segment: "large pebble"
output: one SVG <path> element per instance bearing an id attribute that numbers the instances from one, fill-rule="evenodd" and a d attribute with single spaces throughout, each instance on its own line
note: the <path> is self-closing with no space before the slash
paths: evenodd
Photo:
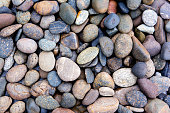
<path id="1" fill-rule="evenodd" d="M 24 25 L 23 28 L 23 33 L 30 38 L 37 40 L 41 39 L 42 38 L 44 34 L 43 35 L 43 30 L 38 26 L 34 24 L 30 23 L 28 23 Z"/>
<path id="2" fill-rule="evenodd" d="M 38 55 L 35 53 L 33 53 L 29 55 L 27 61 L 26 65 L 27 65 L 28 68 L 31 69 L 35 67 L 37 65 L 38 61 Z"/>
<path id="3" fill-rule="evenodd" d="M 54 49 L 56 45 L 57 44 L 53 41 L 46 39 L 42 38 L 44 39 L 40 39 L 38 43 L 40 48 L 44 51 L 50 51 Z"/>
<path id="4" fill-rule="evenodd" d="M 129 0 L 125 1 L 127 2 L 127 7 L 131 10 L 135 10 L 140 6 L 141 2 L 141 0 Z"/>
<path id="5" fill-rule="evenodd" d="M 113 29 L 114 28 L 119 24 L 120 20 L 118 15 L 114 13 L 112 13 L 108 15 L 104 20 L 104 26 L 109 29 Z"/>
<path id="6" fill-rule="evenodd" d="M 88 8 L 90 4 L 90 0 L 77 0 L 76 2 L 77 6 L 80 11 L 84 9 L 87 9 Z"/>
<path id="7" fill-rule="evenodd" d="M 39 55 L 39 65 L 42 70 L 48 72 L 52 70 L 54 68 L 55 64 L 55 58 L 53 53 L 52 52 L 48 52 L 42 51 Z"/>
<path id="8" fill-rule="evenodd" d="M 114 51 L 115 55 L 119 58 L 124 58 L 131 52 L 133 44 L 132 40 L 130 36 L 126 34 L 122 34 L 119 36 L 118 37 L 115 42 L 115 46 Z"/>
<path id="9" fill-rule="evenodd" d="M 38 105 L 37 106 L 35 102 L 34 99 L 30 98 L 29 98 L 26 103 L 26 108 L 28 113 L 39 113 L 40 111 L 40 109 Z"/>
<path id="10" fill-rule="evenodd" d="M 3 13 L 7 13 L 11 14 L 12 12 L 8 7 L 4 6 L 0 7 L 0 13 L 2 14 Z"/>
<path id="11" fill-rule="evenodd" d="M 24 65 L 18 65 L 13 67 L 7 72 L 6 77 L 7 81 L 10 82 L 17 82 L 21 80 L 25 75 L 27 71 L 27 67 Z"/>
<path id="12" fill-rule="evenodd" d="M 20 11 L 18 11 L 16 15 L 17 22 L 21 24 L 25 24 L 28 23 L 31 17 L 31 15 L 29 11 L 24 12 Z"/>
<path id="13" fill-rule="evenodd" d="M 25 110 L 25 103 L 22 101 L 18 101 L 13 104 L 12 105 L 10 108 L 10 113 L 23 113 Z"/>
<path id="14" fill-rule="evenodd" d="M 122 68 L 118 70 L 113 73 L 113 77 L 115 84 L 121 87 L 126 87 L 133 86 L 136 82 L 137 81 L 137 77 L 131 72 L 131 68 Z"/>
<path id="15" fill-rule="evenodd" d="M 47 79 L 49 83 L 52 87 L 57 87 L 60 83 L 61 85 L 61 80 L 57 74 L 57 72 L 56 71 L 52 71 L 48 73 Z"/>
<path id="16" fill-rule="evenodd" d="M 17 47 L 21 52 L 31 54 L 29 53 L 34 53 L 37 49 L 37 43 L 32 39 L 27 38 L 23 38 L 17 41 Z"/>
<path id="17" fill-rule="evenodd" d="M 161 58 L 164 60 L 170 60 L 170 42 L 165 42 L 162 47 L 161 54 Z"/>
<path id="18" fill-rule="evenodd" d="M 24 82 L 26 86 L 30 86 L 36 82 L 39 78 L 39 73 L 35 70 L 30 70 L 26 73 L 25 77 Z"/>
<path id="19" fill-rule="evenodd" d="M 0 29 L 4 27 L 12 24 L 12 22 L 13 24 L 15 20 L 15 16 L 11 14 L 3 13 L 5 14 L 0 14 L 0 21 L 1 19 L 0 24 Z"/>
<path id="20" fill-rule="evenodd" d="M 37 13 L 39 13 L 41 15 L 51 15 L 57 13 L 59 10 L 59 6 L 57 2 L 58 1 L 43 1 L 35 3 L 34 7 L 33 7 Z"/>
<path id="21" fill-rule="evenodd" d="M 105 13 L 107 11 L 109 3 L 109 0 L 92 0 L 92 7 L 96 12 L 101 13 Z"/>
<path id="22" fill-rule="evenodd" d="M 65 93 L 62 95 L 61 102 L 60 103 L 62 107 L 66 108 L 70 108 L 74 106 L 76 104 L 76 100 L 74 96 L 70 93 Z"/>
<path id="23" fill-rule="evenodd" d="M 146 63 L 142 62 L 139 62 L 135 64 L 132 68 L 132 73 L 138 78 L 144 78 L 147 72 L 147 67 Z"/>
<path id="24" fill-rule="evenodd" d="M 117 98 L 111 97 L 101 97 L 99 98 L 92 104 L 87 107 L 88 112 L 91 113 L 97 113 L 103 111 L 101 112 L 110 113 L 108 112 L 113 113 L 118 109 L 119 102 Z"/>
<path id="25" fill-rule="evenodd" d="M 5 113 L 5 111 L 9 108 L 12 103 L 12 98 L 7 96 L 1 96 L 0 99 L 0 111 L 1 113 Z"/>
<path id="26" fill-rule="evenodd" d="M 160 8 L 160 14 L 163 19 L 170 19 L 170 13 L 169 9 L 170 5 L 168 2 L 165 2 Z"/>
<path id="27" fill-rule="evenodd" d="M 30 91 L 31 90 L 27 87 L 21 84 L 17 83 L 8 83 L 6 89 L 7 87 L 7 91 L 10 96 L 14 99 L 18 100 L 22 100 L 27 98 L 31 96 Z"/>
<path id="28" fill-rule="evenodd" d="M 75 23 L 76 25 L 80 25 L 84 23 L 87 19 L 89 15 L 89 12 L 85 10 L 82 10 L 78 12 L 77 17 Z"/>
<path id="29" fill-rule="evenodd" d="M 41 19 L 40 24 L 41 28 L 46 29 L 48 29 L 50 24 L 50 23 L 55 21 L 55 16 L 53 15 L 49 15 L 47 16 L 43 16 Z"/>

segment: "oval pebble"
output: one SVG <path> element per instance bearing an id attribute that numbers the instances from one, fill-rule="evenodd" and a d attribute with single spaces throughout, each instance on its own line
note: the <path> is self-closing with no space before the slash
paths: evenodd
<path id="1" fill-rule="evenodd" d="M 48 73 L 47 78 L 47 79 L 49 83 L 52 87 L 56 87 L 61 84 L 61 80 L 57 74 L 57 72 L 56 71 L 52 71 Z"/>
<path id="2" fill-rule="evenodd" d="M 7 96 L 1 96 L 0 99 L 0 112 L 4 113 L 10 106 L 12 103 L 12 98 Z"/>
<path id="3" fill-rule="evenodd" d="M 118 15 L 114 13 L 112 13 L 108 15 L 104 20 L 104 26 L 109 29 L 113 29 L 114 28 L 119 24 L 120 20 Z"/>
<path id="4" fill-rule="evenodd" d="M 50 51 L 54 49 L 56 45 L 57 44 L 53 41 L 46 39 L 40 39 L 38 43 L 40 48 L 44 51 Z"/>
<path id="5" fill-rule="evenodd" d="M 31 15 L 29 11 L 24 12 L 20 11 L 18 11 L 16 15 L 17 22 L 21 24 L 25 24 L 28 23 L 31 17 Z"/>
<path id="6" fill-rule="evenodd" d="M 13 104 L 12 105 L 10 108 L 10 113 L 23 113 L 25 110 L 25 103 L 22 101 L 18 101 Z"/>
<path id="7" fill-rule="evenodd" d="M 105 13 L 107 11 L 109 3 L 109 0 L 92 0 L 92 7 L 96 12 L 101 13 Z"/>
<path id="8" fill-rule="evenodd" d="M 75 23 L 76 25 L 80 25 L 84 23 L 87 19 L 89 15 L 89 12 L 85 10 L 82 10 L 78 12 L 77 17 Z"/>
<path id="9" fill-rule="evenodd" d="M 26 73 L 25 77 L 24 82 L 26 86 L 30 86 L 36 82 L 39 78 L 39 73 L 35 70 L 30 70 Z"/>

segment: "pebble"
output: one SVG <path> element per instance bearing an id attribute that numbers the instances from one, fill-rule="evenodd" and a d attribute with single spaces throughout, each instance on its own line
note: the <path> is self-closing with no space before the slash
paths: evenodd
<path id="1" fill-rule="evenodd" d="M 109 0 L 99 0 L 95 1 L 97 0 L 92 0 L 92 7 L 96 12 L 101 13 L 105 13 L 107 11 L 109 3 Z"/>
<path id="2" fill-rule="evenodd" d="M 0 31 L 0 35 L 3 37 L 8 37 L 18 30 L 18 29 L 22 27 L 22 25 L 20 24 L 14 24 L 16 25 L 12 25 L 4 28 Z"/>
<path id="3" fill-rule="evenodd" d="M 151 5 L 154 1 L 155 0 L 142 0 L 143 3 L 147 5 Z"/>
<path id="4" fill-rule="evenodd" d="M 41 14 L 40 16 L 36 11 L 33 11 L 31 14 L 31 21 L 36 24 L 40 22 L 41 18 Z"/>
<path id="5" fill-rule="evenodd" d="M 125 107 L 121 105 L 119 105 L 118 108 L 118 113 L 134 113 L 132 111 Z"/>
<path id="6" fill-rule="evenodd" d="M 18 6 L 22 4 L 25 0 L 12 0 L 12 3 L 16 6 Z"/>
<path id="7" fill-rule="evenodd" d="M 170 21 L 168 21 L 165 26 L 165 30 L 169 33 L 170 33 Z"/>
<path id="8" fill-rule="evenodd" d="M 163 19 L 170 19 L 170 10 L 169 12 L 168 7 L 170 7 L 170 4 L 167 2 L 165 2 L 160 8 L 160 14 Z"/>
<path id="9" fill-rule="evenodd" d="M 160 113 L 165 112 L 163 113 L 168 113 L 170 110 L 169 106 L 164 102 L 162 100 L 155 98 L 157 99 L 150 100 L 147 104 L 144 109 L 145 109 L 146 112 L 156 113 L 154 112 Z"/>
<path id="10" fill-rule="evenodd" d="M 168 95 L 164 98 L 164 102 L 166 102 L 170 107 L 170 95 Z"/>
<path id="11" fill-rule="evenodd" d="M 31 17 L 31 15 L 29 11 L 24 12 L 20 11 L 19 10 L 16 14 L 16 18 L 18 23 L 23 24 L 24 24 L 28 23 Z"/>
<path id="12" fill-rule="evenodd" d="M 27 86 L 31 86 L 32 85 L 37 81 L 38 81 L 39 77 L 40 77 L 38 72 L 35 70 L 29 70 L 26 74 L 24 80 L 25 85 Z"/>
<path id="13" fill-rule="evenodd" d="M 103 54 L 101 50 L 100 49 L 99 56 L 99 60 L 102 66 L 106 66 L 106 61 L 107 63 L 106 59 L 106 56 Z"/>
<path id="14" fill-rule="evenodd" d="M 143 62 L 144 61 L 148 61 L 150 59 L 150 55 L 148 51 L 146 49 L 135 36 L 132 36 L 133 44 L 132 55 L 133 53 L 134 58 L 138 60 Z"/>
<path id="15" fill-rule="evenodd" d="M 131 18 L 134 19 L 140 16 L 142 12 L 141 11 L 140 9 L 135 9 L 137 10 L 132 10 L 130 13 Z"/>
<path id="16" fill-rule="evenodd" d="M 67 3 L 63 3 L 60 5 L 60 9 L 59 14 L 63 21 L 70 25 L 74 23 L 75 19 L 76 19 L 77 13 L 73 7 Z"/>
<path id="17" fill-rule="evenodd" d="M 111 58 L 107 60 L 107 64 L 111 72 L 112 71 L 113 72 L 117 70 L 121 67 L 122 67 L 122 59 L 116 58 L 118 57 L 114 57 L 112 58 Z"/>
<path id="18" fill-rule="evenodd" d="M 129 9 L 128 8 L 125 4 L 124 2 L 118 2 L 118 5 L 120 9 L 121 13 L 125 13 L 125 14 L 129 13 Z"/>
<path id="19" fill-rule="evenodd" d="M 53 110 L 52 113 L 74 113 L 72 110 L 64 108 L 57 108 Z"/>
<path id="20" fill-rule="evenodd" d="M 36 104 L 41 107 L 45 109 L 52 110 L 60 106 L 58 102 L 51 96 L 41 95 L 42 96 L 38 96 L 35 100 Z"/>
<path id="21" fill-rule="evenodd" d="M 0 15 L 0 21 L 1 19 L 0 24 L 0 29 L 4 27 L 8 26 L 14 23 L 15 21 L 15 16 L 11 14 L 5 13 L 1 14 Z"/>
<path id="22" fill-rule="evenodd" d="M 0 112 L 3 113 L 9 108 L 12 103 L 12 98 L 7 96 L 1 96 L 0 99 Z"/>
<path id="23" fill-rule="evenodd" d="M 104 26 L 109 29 L 113 29 L 114 28 L 119 24 L 120 20 L 118 15 L 114 13 L 112 13 L 108 15 L 104 20 Z"/>
<path id="24" fill-rule="evenodd" d="M 39 73 L 41 78 L 47 78 L 48 72 L 43 71 L 40 67 L 39 69 Z"/>
<path id="25" fill-rule="evenodd" d="M 21 80 L 25 75 L 27 71 L 27 67 L 24 65 L 18 65 L 13 67 L 7 72 L 6 77 L 7 81 L 10 82 L 17 82 Z"/>
<path id="26" fill-rule="evenodd" d="M 51 15 L 56 13 L 59 12 L 59 5 L 57 1 L 43 1 L 35 3 L 33 7 L 38 14 L 43 15 Z"/>
<path id="27" fill-rule="evenodd" d="M 140 91 L 134 90 L 131 91 L 126 94 L 126 98 L 129 104 L 135 107 L 139 108 L 144 107 L 147 103 L 147 99 L 145 95 Z"/>
<path id="28" fill-rule="evenodd" d="M 78 12 L 77 17 L 75 23 L 76 25 L 80 25 L 84 23 L 87 19 L 89 15 L 89 12 L 85 10 L 82 10 Z"/>
<path id="29" fill-rule="evenodd" d="M 10 113 L 23 113 L 25 110 L 25 103 L 22 101 L 18 101 L 13 104 L 12 105 L 10 108 Z"/>
<path id="30" fill-rule="evenodd" d="M 90 68 L 86 68 L 85 70 L 85 74 L 87 83 L 93 83 L 94 79 L 94 75 L 91 69 Z"/>
<path id="31" fill-rule="evenodd" d="M 78 37 L 74 32 L 70 32 L 70 33 L 62 35 L 61 38 L 61 44 L 62 44 L 67 47 L 71 49 L 72 50 L 76 50 L 79 46 L 79 41 Z"/>
<path id="32" fill-rule="evenodd" d="M 12 38 L 8 37 L 9 38 L 1 37 L 0 35 L 0 56 L 1 58 L 5 58 L 9 57 L 13 50 L 14 43 L 13 42 Z"/>
<path id="33" fill-rule="evenodd" d="M 32 7 L 34 3 L 33 0 L 25 0 L 21 5 L 17 7 L 17 9 L 23 11 L 27 11 Z"/>
<path id="34" fill-rule="evenodd" d="M 146 63 L 142 62 L 137 62 L 132 68 L 132 73 L 138 78 L 144 78 L 147 72 L 147 67 Z"/>
<path id="35" fill-rule="evenodd" d="M 70 93 L 64 93 L 62 96 L 62 98 L 60 104 L 62 107 L 66 108 L 70 108 L 74 106 L 75 106 L 76 102 L 76 100 L 74 96 Z"/>
<path id="36" fill-rule="evenodd" d="M 60 45 L 59 47 L 62 58 L 63 57 L 68 57 L 68 58 L 72 57 L 72 50 L 71 52 L 70 48 L 67 47 L 61 44 Z"/>
<path id="37" fill-rule="evenodd" d="M 44 38 L 55 42 L 56 43 L 58 43 L 60 39 L 60 34 L 54 35 L 56 34 L 51 34 L 49 30 L 45 30 L 44 34 Z"/>
<path id="38" fill-rule="evenodd" d="M 34 24 L 30 23 L 28 23 L 24 25 L 23 28 L 23 33 L 30 38 L 37 40 L 41 39 L 42 38 L 44 34 L 43 35 L 43 30 L 38 26 Z"/>
<path id="39" fill-rule="evenodd" d="M 124 58 L 131 52 L 133 44 L 132 40 L 130 36 L 126 34 L 120 34 L 120 37 L 119 35 L 115 42 L 115 46 L 114 51 L 115 55 L 119 58 Z"/>
<path id="40" fill-rule="evenodd" d="M 95 78 L 94 83 L 93 81 L 93 86 L 95 89 L 99 89 L 101 87 L 109 87 L 113 89 L 115 86 L 114 82 L 111 76 L 106 72 L 100 72 L 100 74 L 99 72 Z"/>
<path id="41" fill-rule="evenodd" d="M 74 62 L 68 58 L 64 57 L 62 57 L 58 59 L 56 63 L 56 69 L 58 74 L 61 80 L 62 79 L 64 81 L 73 81 L 77 79 L 80 75 L 81 70 L 80 69 L 78 65 Z"/>
<path id="42" fill-rule="evenodd" d="M 95 39 L 98 35 L 98 27 L 94 24 L 90 24 L 88 25 L 84 28 L 83 33 L 82 40 L 85 42 L 90 42 Z"/>
<path id="43" fill-rule="evenodd" d="M 148 26 L 152 27 L 157 23 L 157 19 L 158 17 L 156 12 L 152 10 L 148 9 L 149 10 L 145 10 L 142 15 L 142 19 L 144 23 Z"/>
<path id="44" fill-rule="evenodd" d="M 0 7 L 4 6 L 9 7 L 10 3 L 11 0 L 4 0 L 0 2 Z"/>
<path id="45" fill-rule="evenodd" d="M 114 90 L 112 88 L 106 87 L 100 87 L 99 90 L 100 95 L 103 96 L 113 96 L 114 94 Z"/>
<path id="46" fill-rule="evenodd" d="M 138 108 L 130 106 L 126 106 L 126 108 L 134 112 L 144 112 L 144 108 Z"/>
<path id="47" fill-rule="evenodd" d="M 141 15 L 139 16 L 133 20 L 133 24 L 135 28 L 136 27 L 140 25 L 141 23 L 142 25 L 142 16 Z"/>
<path id="48" fill-rule="evenodd" d="M 28 113 L 39 113 L 40 111 L 40 109 L 38 105 L 37 106 L 34 100 L 35 99 L 29 98 L 26 103 L 26 109 Z"/>
<path id="49" fill-rule="evenodd" d="M 12 14 L 12 12 L 8 7 L 4 6 L 0 7 L 0 13 L 2 14 L 3 13 L 7 13 Z"/>
<path id="50" fill-rule="evenodd" d="M 99 41 L 102 53 L 107 57 L 109 57 L 113 54 L 114 46 L 114 45 L 111 39 L 105 36 L 104 37 L 100 37 Z"/>
<path id="51" fill-rule="evenodd" d="M 48 73 L 47 79 L 49 83 L 52 87 L 56 87 L 60 85 L 61 84 L 61 80 L 57 74 L 57 72 L 56 71 L 52 71 Z"/>
<path id="52" fill-rule="evenodd" d="M 170 42 L 165 42 L 162 47 L 161 54 L 161 58 L 164 60 L 170 60 Z"/>
<path id="53" fill-rule="evenodd" d="M 27 61 L 26 65 L 27 65 L 28 68 L 31 69 L 35 67 L 37 65 L 38 61 L 38 55 L 35 53 L 33 53 L 29 55 Z"/>
<path id="54" fill-rule="evenodd" d="M 145 77 L 150 78 L 152 75 L 153 77 L 153 75 L 155 72 L 155 67 L 153 61 L 151 59 L 149 60 L 146 62 L 145 62 L 147 66 L 147 72 L 145 76 Z"/>
<path id="55" fill-rule="evenodd" d="M 94 89 L 89 89 L 91 90 L 87 93 L 82 102 L 83 105 L 89 105 L 96 101 L 99 95 L 99 94 L 98 90 Z"/>
<path id="56" fill-rule="evenodd" d="M 55 21 L 51 23 L 50 22 L 49 28 L 49 32 L 50 30 L 51 34 L 56 35 L 62 33 L 69 33 L 70 31 L 70 26 L 68 25 L 63 21 Z"/>
<path id="57" fill-rule="evenodd" d="M 78 99 L 83 99 L 84 98 L 86 94 L 91 88 L 90 84 L 89 84 L 84 80 L 77 80 L 73 86 L 72 91 L 74 96 Z"/>
<path id="58" fill-rule="evenodd" d="M 131 56 L 127 56 L 126 58 L 125 56 L 124 62 L 123 60 L 124 65 L 128 67 L 132 67 L 135 63 L 135 59 Z"/>
<path id="59" fill-rule="evenodd" d="M 2 97 L 4 95 L 7 82 L 5 78 L 6 77 L 0 77 L 0 97 Z"/>
<path id="60" fill-rule="evenodd" d="M 131 10 L 135 10 L 140 6 L 141 2 L 141 0 L 129 0 L 125 1 L 127 2 L 127 7 Z"/>
<path id="61" fill-rule="evenodd" d="M 141 78 L 143 79 L 138 79 L 138 84 L 141 90 L 147 97 L 152 98 L 156 98 L 158 95 L 158 87 L 148 79 L 146 78 Z"/>
<path id="62" fill-rule="evenodd" d="M 99 15 L 90 16 L 90 23 L 97 25 L 99 25 L 104 17 L 107 15 L 104 14 L 97 14 Z"/>
<path id="63" fill-rule="evenodd" d="M 41 28 L 46 29 L 48 29 L 50 24 L 51 23 L 55 21 L 55 16 L 53 15 L 49 15 L 47 16 L 43 16 L 41 19 L 40 24 Z"/>
<path id="64" fill-rule="evenodd" d="M 99 51 L 100 50 L 96 47 L 88 47 L 88 48 L 84 50 L 78 55 L 77 59 L 77 63 L 80 64 L 85 64 L 91 61 L 98 55 Z"/>
<path id="65" fill-rule="evenodd" d="M 95 113 L 99 112 L 103 111 L 101 112 L 107 112 L 105 113 L 110 112 L 115 112 L 118 108 L 119 102 L 117 98 L 111 97 L 101 97 L 99 98 L 92 104 L 87 107 L 88 112 L 90 113 L 97 112 Z"/>
<path id="66" fill-rule="evenodd" d="M 71 91 L 72 87 L 72 83 L 64 82 L 60 84 L 57 88 L 61 93 L 67 93 Z"/>
<path id="67" fill-rule="evenodd" d="M 14 99 L 18 100 L 22 100 L 27 98 L 31 96 L 29 87 L 27 87 L 21 84 L 17 83 L 8 83 L 6 88 L 8 93 L 10 96 L 11 97 Z"/>
<path id="68" fill-rule="evenodd" d="M 54 67 L 55 65 L 55 61 L 54 54 L 52 52 L 48 52 L 42 51 L 39 55 L 39 65 L 42 70 L 47 72 L 51 71 Z"/>
<path id="69" fill-rule="evenodd" d="M 136 83 L 137 79 L 137 77 L 131 72 L 131 68 L 123 68 L 119 69 L 113 73 L 113 79 L 116 85 L 120 86 L 121 87 L 127 87 L 132 86 Z"/>
<path id="70" fill-rule="evenodd" d="M 80 11 L 88 8 L 90 4 L 90 0 L 77 0 L 76 2 L 77 6 Z"/>
<path id="71" fill-rule="evenodd" d="M 22 51 L 17 50 L 14 55 L 14 59 L 17 64 L 22 64 L 26 62 L 27 60 L 27 55 L 26 54 L 21 52 Z"/>
<path id="72" fill-rule="evenodd" d="M 154 27 L 150 27 L 144 24 L 142 24 L 140 25 L 136 28 L 142 32 L 148 33 L 149 34 L 153 34 L 155 30 Z"/>
<path id="73" fill-rule="evenodd" d="M 110 30 L 108 29 L 107 28 L 106 32 L 110 37 L 114 35 L 118 32 L 118 29 L 116 27 Z"/>
<path id="74" fill-rule="evenodd" d="M 37 44 L 33 39 L 25 38 L 21 38 L 23 39 L 19 39 L 17 42 L 17 47 L 21 52 L 31 54 L 29 53 L 34 53 L 37 49 Z"/>
<path id="75" fill-rule="evenodd" d="M 109 0 L 109 4 L 107 12 L 109 14 L 118 12 L 117 11 L 117 2 L 114 0 Z"/>
<path id="76" fill-rule="evenodd" d="M 162 71 L 165 66 L 166 64 L 166 61 L 162 59 L 161 60 L 161 55 L 159 54 L 153 58 L 153 62 L 156 70 L 160 71 L 161 69 Z"/>
<path id="77" fill-rule="evenodd" d="M 53 41 L 46 39 L 42 38 L 44 39 L 40 39 L 38 43 L 38 44 L 41 50 L 42 49 L 44 51 L 50 51 L 54 49 L 56 45 L 57 44 Z"/>

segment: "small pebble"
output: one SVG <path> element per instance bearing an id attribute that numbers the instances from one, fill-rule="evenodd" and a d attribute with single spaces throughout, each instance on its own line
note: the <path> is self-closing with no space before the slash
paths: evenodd
<path id="1" fill-rule="evenodd" d="M 63 93 L 63 92 L 66 93 L 70 92 L 72 88 L 72 83 L 64 82 L 60 84 L 57 88 L 59 91 Z"/>
<path id="2" fill-rule="evenodd" d="M 114 90 L 108 87 L 100 87 L 99 90 L 100 95 L 103 96 L 113 96 L 114 94 Z"/>
<path id="3" fill-rule="evenodd" d="M 39 73 L 35 70 L 29 70 L 26 74 L 24 80 L 24 82 L 26 86 L 30 86 L 36 82 L 39 78 Z"/>
<path id="4" fill-rule="evenodd" d="M 47 79 L 49 83 L 52 87 L 56 87 L 60 85 L 61 84 L 61 80 L 57 74 L 57 72 L 56 71 L 52 71 L 48 73 L 47 78 Z"/>
<path id="5" fill-rule="evenodd" d="M 69 108 L 73 107 L 76 103 L 76 100 L 74 96 L 70 93 L 64 93 L 62 96 L 62 98 L 60 104 L 61 106 L 65 108 Z"/>
<path id="6" fill-rule="evenodd" d="M 127 7 L 131 10 L 135 10 L 140 6 L 141 2 L 141 0 L 129 0 L 125 1 L 127 2 Z"/>
<path id="7" fill-rule="evenodd" d="M 80 11 L 88 8 L 90 4 L 90 0 L 78 0 L 76 1 L 77 5 L 77 6 Z"/>
<path id="8" fill-rule="evenodd" d="M 35 102 L 34 99 L 30 98 L 29 98 L 26 103 L 26 108 L 28 113 L 39 113 L 40 111 L 40 109 L 38 105 L 37 106 Z"/>
<path id="9" fill-rule="evenodd" d="M 29 11 L 24 12 L 20 11 L 18 11 L 16 15 L 17 22 L 21 24 L 25 24 L 28 23 L 31 17 L 31 15 Z"/>
<path id="10" fill-rule="evenodd" d="M 12 103 L 12 98 L 7 96 L 1 96 L 0 99 L 0 112 L 4 113 L 10 106 Z"/>
<path id="11" fill-rule="evenodd" d="M 75 23 L 76 25 L 80 25 L 84 23 L 87 19 L 89 15 L 89 12 L 85 10 L 82 10 L 78 12 L 77 17 Z"/>
<path id="12" fill-rule="evenodd" d="M 138 26 L 137 29 L 141 31 L 149 34 L 153 34 L 155 30 L 154 27 L 150 27 L 144 24 L 142 24 Z"/>
<path id="13" fill-rule="evenodd" d="M 92 7 L 96 12 L 101 13 L 105 13 L 107 11 L 109 3 L 109 0 L 102 0 L 98 1 L 100 0 L 95 1 L 97 0 L 92 0 Z"/>
<path id="14" fill-rule="evenodd" d="M 47 16 L 43 16 L 41 19 L 40 24 L 41 28 L 46 29 L 48 29 L 50 24 L 51 23 L 55 21 L 55 16 L 54 15 L 51 15 Z"/>
<path id="15" fill-rule="evenodd" d="M 161 54 L 161 58 L 164 60 L 170 60 L 170 42 L 165 42 L 162 47 Z"/>
<path id="16" fill-rule="evenodd" d="M 42 49 L 44 51 L 50 51 L 54 49 L 56 45 L 57 44 L 53 41 L 46 39 L 42 38 L 44 39 L 40 39 L 38 43 L 38 44 L 41 50 Z"/>

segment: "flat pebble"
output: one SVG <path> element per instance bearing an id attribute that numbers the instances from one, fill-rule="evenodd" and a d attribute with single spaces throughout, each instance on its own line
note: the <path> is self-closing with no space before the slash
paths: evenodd
<path id="1" fill-rule="evenodd" d="M 55 42 L 55 43 L 59 42 L 60 38 L 60 34 L 56 34 L 56 35 L 51 33 L 49 30 L 45 30 L 44 34 L 44 38 Z"/>
<path id="2" fill-rule="evenodd" d="M 12 103 L 12 98 L 7 96 L 1 96 L 0 99 L 0 112 L 4 113 L 10 106 Z"/>
<path id="3" fill-rule="evenodd" d="M 26 65 L 27 65 L 28 68 L 31 69 L 35 67 L 37 65 L 38 61 L 38 55 L 35 53 L 33 53 L 29 55 L 27 61 Z"/>
<path id="4" fill-rule="evenodd" d="M 31 15 L 29 11 L 24 12 L 20 11 L 18 11 L 16 15 L 17 22 L 21 24 L 25 24 L 28 23 L 31 17 Z"/>
<path id="5" fill-rule="evenodd" d="M 63 92 L 66 93 L 70 92 L 72 88 L 72 83 L 64 82 L 60 84 L 57 88 L 62 94 Z"/>
<path id="6" fill-rule="evenodd" d="M 142 62 L 137 62 L 132 68 L 132 73 L 138 78 L 144 78 L 147 72 L 147 67 L 146 63 Z"/>
<path id="7" fill-rule="evenodd" d="M 84 23 L 87 19 L 89 15 L 89 12 L 85 10 L 82 10 L 78 12 L 77 17 L 75 23 L 76 25 L 80 25 Z"/>
<path id="8" fill-rule="evenodd" d="M 155 71 L 155 67 L 153 61 L 151 59 L 149 60 L 146 62 L 145 62 L 147 67 L 147 71 L 145 77 L 148 78 L 149 78 L 154 75 Z"/>
<path id="9" fill-rule="evenodd" d="M 114 90 L 112 88 L 106 87 L 100 87 L 99 90 L 99 94 L 102 96 L 113 96 L 114 94 Z"/>
<path id="10" fill-rule="evenodd" d="M 21 52 L 22 51 L 17 50 L 14 55 L 14 59 L 17 64 L 22 64 L 26 62 L 27 60 L 27 55 L 26 54 Z"/>
<path id="11" fill-rule="evenodd" d="M 114 28 L 119 24 L 120 20 L 118 15 L 114 13 L 109 14 L 105 19 L 104 22 L 104 26 L 109 29 L 113 29 Z"/>
<path id="12" fill-rule="evenodd" d="M 56 71 L 52 71 L 48 73 L 47 79 L 49 83 L 52 87 L 56 87 L 61 84 L 61 80 L 58 75 Z"/>
<path id="13" fill-rule="evenodd" d="M 29 70 L 26 74 L 24 80 L 24 82 L 26 86 L 30 86 L 36 82 L 39 78 L 39 73 L 35 70 Z"/>
<path id="14" fill-rule="evenodd" d="M 26 103 L 26 109 L 28 113 L 39 113 L 40 111 L 40 109 L 38 105 L 37 106 L 34 100 L 35 99 L 29 98 Z"/>
<path id="15" fill-rule="evenodd" d="M 150 27 L 144 24 L 142 24 L 138 26 L 137 29 L 141 31 L 149 34 L 153 34 L 155 30 L 154 27 Z"/>
<path id="16" fill-rule="evenodd" d="M 101 13 L 105 13 L 107 11 L 109 3 L 109 0 L 99 0 L 95 1 L 97 0 L 92 0 L 92 7 L 96 12 Z"/>
<path id="17" fill-rule="evenodd" d="M 44 51 L 50 51 L 54 49 L 56 45 L 57 44 L 53 41 L 46 39 L 42 38 L 44 39 L 40 39 L 38 43 L 38 44 L 41 50 L 42 49 Z"/>
<path id="18" fill-rule="evenodd" d="M 70 108 L 74 106 L 76 104 L 76 100 L 74 96 L 70 93 L 64 93 L 62 96 L 61 103 L 60 103 L 62 107 L 66 108 Z"/>
<path id="19" fill-rule="evenodd" d="M 86 68 L 85 70 L 85 74 L 87 83 L 93 83 L 94 79 L 94 75 L 91 69 L 90 68 Z"/>
<path id="20" fill-rule="evenodd" d="M 22 101 L 18 101 L 13 104 L 12 105 L 10 108 L 10 113 L 21 113 L 25 111 L 25 103 Z"/>
<path id="21" fill-rule="evenodd" d="M 43 16 L 41 19 L 40 24 L 41 28 L 46 29 L 48 29 L 50 24 L 50 23 L 55 21 L 55 16 L 54 15 L 51 15 L 47 16 Z"/>

